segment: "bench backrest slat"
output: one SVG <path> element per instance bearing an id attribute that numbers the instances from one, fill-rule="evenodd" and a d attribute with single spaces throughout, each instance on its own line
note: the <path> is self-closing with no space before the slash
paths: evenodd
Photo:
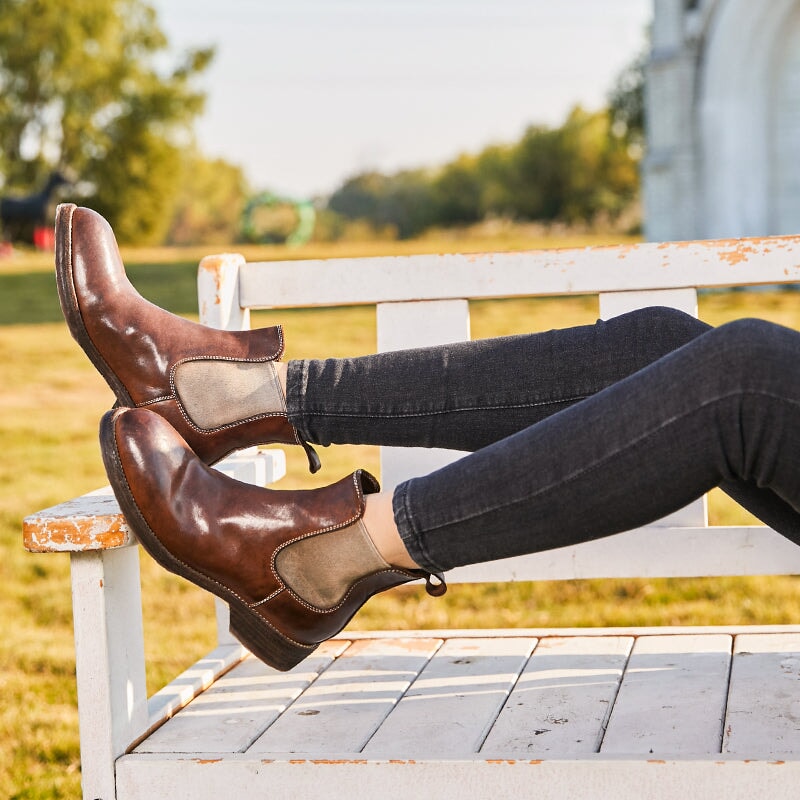
<path id="1" fill-rule="evenodd" d="M 800 236 L 759 239 L 634 245 L 630 246 L 460 255 L 436 255 L 247 263 L 240 280 L 239 301 L 246 308 L 335 306 L 457 298 L 490 298 L 582 294 L 596 294 L 602 292 L 782 283 L 800 280 Z"/>

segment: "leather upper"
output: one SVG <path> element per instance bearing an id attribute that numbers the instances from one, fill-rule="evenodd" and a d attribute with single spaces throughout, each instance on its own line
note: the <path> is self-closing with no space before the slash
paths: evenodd
<path id="1" fill-rule="evenodd" d="M 275 556 L 282 547 L 303 537 L 312 536 L 348 526 L 363 516 L 364 494 L 379 490 L 378 484 L 369 473 L 358 471 L 327 487 L 310 490 L 270 490 L 238 482 L 210 468 L 197 459 L 179 435 L 159 417 L 145 409 L 120 410 L 114 418 L 116 449 L 129 491 L 150 530 L 175 558 L 234 594 L 288 638 L 302 644 L 316 644 L 336 634 L 372 594 L 421 576 L 409 571 L 391 568 L 356 580 L 343 600 L 333 608 L 321 609 L 309 605 L 288 588 L 275 568 Z"/>
<path id="2" fill-rule="evenodd" d="M 62 303 L 71 331 L 115 391 L 122 405 L 147 406 L 167 419 L 187 440 L 200 458 L 207 463 L 214 463 L 236 449 L 259 443 L 299 443 L 296 432 L 284 414 L 263 414 L 212 430 L 203 430 L 194 424 L 182 406 L 174 388 L 173 371 L 181 361 L 202 358 L 265 361 L 278 359 L 284 350 L 281 326 L 242 331 L 225 331 L 210 328 L 177 316 L 149 302 L 138 293 L 127 277 L 112 229 L 103 217 L 90 209 L 68 207 L 57 218 L 57 266 Z"/>

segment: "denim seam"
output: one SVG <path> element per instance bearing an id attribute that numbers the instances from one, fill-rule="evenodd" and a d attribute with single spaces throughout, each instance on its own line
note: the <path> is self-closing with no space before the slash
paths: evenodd
<path id="1" fill-rule="evenodd" d="M 738 396 L 743 397 L 747 395 L 768 397 L 790 403 L 796 406 L 800 406 L 800 402 L 768 392 L 752 390 L 737 390 L 709 400 L 685 413 L 674 416 L 631 441 L 626 442 L 625 445 L 608 454 L 598 461 L 538 490 L 534 493 L 513 501 L 490 508 L 484 508 L 479 512 L 427 527 L 421 535 L 456 524 L 467 522 L 483 515 L 493 513 L 528 501 L 557 487 L 575 480 L 584 475 L 602 467 L 607 461 L 627 449 L 638 444 L 655 433 L 664 429 L 678 420 L 697 412 L 716 402 Z"/>
<path id="2" fill-rule="evenodd" d="M 577 402 L 593 395 L 587 394 L 555 400 L 540 401 L 528 403 L 517 403 L 486 405 L 464 406 L 447 409 L 415 412 L 344 412 L 307 410 L 303 412 L 310 416 L 360 418 L 373 419 L 378 418 L 385 419 L 432 416 L 469 411 L 480 411 L 538 407 L 557 404 Z"/>

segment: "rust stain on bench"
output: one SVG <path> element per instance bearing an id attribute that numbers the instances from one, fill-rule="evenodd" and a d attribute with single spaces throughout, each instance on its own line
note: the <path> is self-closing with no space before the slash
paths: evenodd
<path id="1" fill-rule="evenodd" d="M 113 496 L 105 495 L 86 495 L 26 517 L 23 521 L 23 545 L 29 552 L 74 552 L 109 549 L 131 544 L 133 537 Z"/>

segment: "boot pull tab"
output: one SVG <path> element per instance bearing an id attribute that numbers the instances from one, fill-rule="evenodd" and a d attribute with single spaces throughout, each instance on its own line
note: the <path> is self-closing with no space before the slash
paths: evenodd
<path id="1" fill-rule="evenodd" d="M 447 592 L 447 587 L 443 573 L 428 573 L 425 577 L 426 582 L 425 589 L 428 594 L 433 597 L 439 597 L 443 595 Z"/>
<path id="2" fill-rule="evenodd" d="M 302 438 L 298 437 L 299 441 L 306 453 L 309 466 L 309 471 L 313 474 L 317 472 L 321 469 L 321 461 L 318 455 L 312 446 Z"/>

